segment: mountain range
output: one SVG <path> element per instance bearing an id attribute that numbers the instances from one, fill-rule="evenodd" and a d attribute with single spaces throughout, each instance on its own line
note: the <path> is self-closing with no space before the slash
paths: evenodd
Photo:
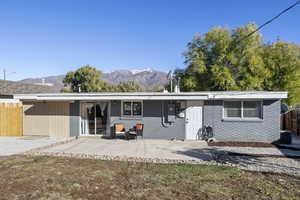
<path id="1" fill-rule="evenodd" d="M 8 81 L 0 80 L 0 95 L 7 94 L 16 94 L 35 93 L 55 93 L 60 91 L 61 90 L 52 86 L 42 85 L 26 83 L 19 82 L 13 81 Z"/>
<path id="2" fill-rule="evenodd" d="M 139 82 L 142 87 L 151 91 L 155 88 L 162 88 L 168 83 L 167 77 L 167 73 L 162 71 L 155 70 L 147 68 L 142 70 L 138 69 L 128 70 L 123 69 L 121 70 L 116 70 L 109 72 L 102 73 L 102 78 L 103 80 L 113 84 L 117 84 L 121 82 L 125 82 L 134 80 Z M 18 84 L 22 83 L 27 84 L 38 86 L 46 86 L 48 93 L 50 88 L 52 88 L 54 93 L 58 91 L 64 87 L 63 82 L 62 82 L 65 75 L 58 75 L 56 76 L 52 76 L 36 78 L 29 78 L 18 81 Z M 24 93 L 28 93 L 25 90 Z M 39 92 L 41 91 L 36 91 Z"/>

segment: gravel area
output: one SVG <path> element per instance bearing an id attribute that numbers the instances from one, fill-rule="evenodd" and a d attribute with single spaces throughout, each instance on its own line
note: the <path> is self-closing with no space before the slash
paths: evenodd
<path id="1" fill-rule="evenodd" d="M 106 155 L 70 153 L 55 152 L 45 152 L 37 151 L 35 152 L 30 152 L 29 155 L 36 155 L 59 156 L 65 157 L 84 158 L 89 159 L 112 160 L 124 161 L 135 162 L 140 162 L 163 163 L 179 163 L 196 164 L 217 165 L 237 167 L 244 170 L 264 172 L 268 172 L 281 173 L 292 175 L 300 177 L 300 159 L 281 158 L 265 157 L 241 156 L 229 156 L 226 152 L 222 153 L 218 152 L 211 152 L 210 160 L 204 159 L 180 159 L 158 158 L 132 157 L 120 156 L 110 156 Z"/>
<path id="2" fill-rule="evenodd" d="M 282 158 L 266 157 L 244 156 L 228 156 L 222 160 L 222 162 L 236 166 L 241 169 L 245 170 L 254 171 L 266 172 L 283 173 L 291 175 L 299 176 L 300 178 L 300 158 L 295 159 L 291 158 Z"/>
<path id="3" fill-rule="evenodd" d="M 265 155 L 284 156 L 291 156 L 289 157 L 295 156 L 299 156 L 300 159 L 300 150 L 281 149 L 275 148 L 265 148 L 247 147 L 212 147 L 214 148 L 221 151 L 225 151 L 235 153 L 243 154 L 258 155 Z"/>

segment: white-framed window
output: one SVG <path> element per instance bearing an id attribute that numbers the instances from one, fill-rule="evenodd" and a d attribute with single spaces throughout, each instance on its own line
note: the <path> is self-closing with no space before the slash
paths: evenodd
<path id="1" fill-rule="evenodd" d="M 223 118 L 235 119 L 262 119 L 262 101 L 246 100 L 244 101 L 224 101 L 223 110 Z"/>
<path id="2" fill-rule="evenodd" d="M 121 107 L 122 113 L 122 117 L 142 117 L 143 115 L 143 102 L 141 101 L 137 101 L 125 100 L 127 101 L 122 101 Z"/>

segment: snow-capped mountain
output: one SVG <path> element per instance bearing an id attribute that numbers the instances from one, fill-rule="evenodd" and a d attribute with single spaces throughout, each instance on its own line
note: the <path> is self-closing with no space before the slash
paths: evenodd
<path id="1" fill-rule="evenodd" d="M 162 88 L 167 82 L 167 74 L 166 72 L 158 71 L 150 68 L 146 68 L 144 69 L 132 69 L 128 70 L 126 69 L 116 70 L 109 72 L 104 72 L 102 75 L 102 79 L 113 84 L 117 84 L 121 82 L 124 82 L 133 80 L 137 81 L 144 87 L 151 90 L 152 89 L 158 87 Z M 37 78 L 30 78 L 22 80 L 19 82 L 28 83 L 42 85 L 43 83 L 48 85 L 53 84 L 53 87 L 58 89 L 63 88 L 63 84 L 62 81 L 65 75 L 59 75 L 57 76 L 53 76 Z"/>
<path id="2" fill-rule="evenodd" d="M 144 72 L 151 72 L 155 71 L 150 68 L 145 68 L 147 69 L 140 69 L 142 70 L 138 69 L 135 69 L 129 70 L 132 74 L 136 74 Z"/>

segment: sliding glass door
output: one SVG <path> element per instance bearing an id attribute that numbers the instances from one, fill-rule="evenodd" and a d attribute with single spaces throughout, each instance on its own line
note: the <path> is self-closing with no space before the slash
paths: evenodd
<path id="1" fill-rule="evenodd" d="M 104 135 L 106 134 L 106 130 L 108 117 L 108 103 L 106 102 L 83 102 L 80 107 L 81 117 L 81 135 L 86 136 L 100 135 Z"/>

